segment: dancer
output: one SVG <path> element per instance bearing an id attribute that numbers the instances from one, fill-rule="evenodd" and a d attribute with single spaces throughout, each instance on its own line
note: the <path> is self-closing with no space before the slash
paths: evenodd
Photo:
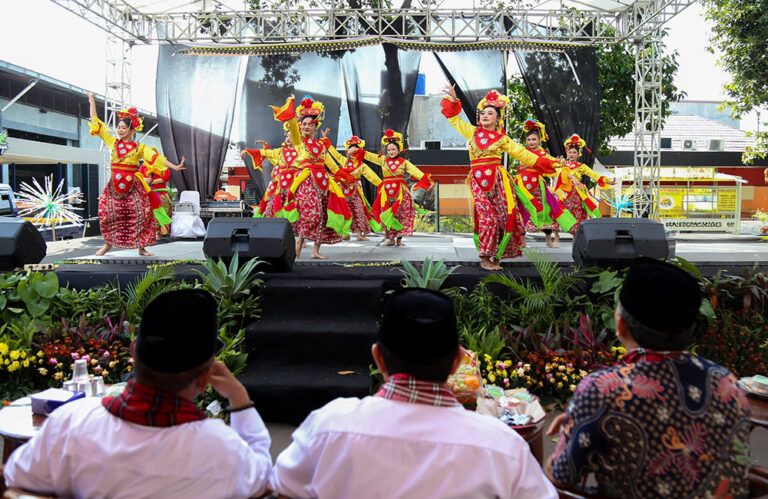
<path id="1" fill-rule="evenodd" d="M 101 231 L 105 241 L 104 246 L 96 252 L 97 257 L 103 255 L 114 246 L 128 249 L 137 248 L 141 256 L 154 256 L 144 248 L 154 245 L 157 238 L 157 217 L 161 223 L 171 223 L 162 208 L 162 202 L 146 183 L 143 175 L 138 174 L 140 158 L 150 173 L 161 172 L 169 168 L 179 171 L 184 169 L 184 156 L 177 166 L 162 156 L 154 149 L 133 141 L 134 132 L 142 130 L 142 125 L 135 108 L 118 112 L 117 139 L 110 134 L 106 126 L 97 116 L 95 97 L 93 93 L 89 93 L 90 115 L 90 133 L 95 136 L 99 136 L 111 150 L 111 176 L 99 200 L 99 215 Z"/>
<path id="2" fill-rule="evenodd" d="M 384 246 L 406 246 L 402 241 L 402 236 L 409 236 L 413 234 L 415 212 L 411 193 L 404 179 L 405 171 L 418 181 L 413 190 L 422 189 L 430 190 L 434 184 L 429 174 L 425 174 L 409 161 L 402 157 L 403 149 L 403 135 L 388 128 L 381 140 L 384 156 L 365 151 L 364 159 L 372 162 L 382 167 L 383 180 L 378 187 L 376 199 L 372 207 L 372 215 L 376 222 L 382 225 L 385 232 L 385 239 Z"/>
<path id="3" fill-rule="evenodd" d="M 526 232 L 535 232 L 540 230 L 544 232 L 547 246 L 554 248 L 560 247 L 552 241 L 551 232 L 555 231 L 555 242 L 559 242 L 559 235 L 558 231 L 561 226 L 568 231 L 575 222 L 575 218 L 566 210 L 562 206 L 547 184 L 547 177 L 553 177 L 558 173 L 552 166 L 543 169 L 526 161 L 521 161 L 521 165 L 515 180 L 519 199 L 522 203 L 529 215 L 525 228 Z M 548 140 L 544 124 L 529 118 L 524 124 L 526 139 L 527 150 L 533 153 L 540 158 L 545 158 L 551 161 L 553 165 L 562 165 L 563 157 L 553 158 L 541 147 L 541 143 Z"/>
<path id="4" fill-rule="evenodd" d="M 271 106 L 276 120 L 287 123 L 291 140 L 298 153 L 297 158 L 301 167 L 301 172 L 295 175 L 284 206 L 289 218 L 295 217 L 294 211 L 298 211 L 299 216 L 294 230 L 298 237 L 296 243 L 296 254 L 298 258 L 306 239 L 312 239 L 314 243 L 311 258 L 328 259 L 318 251 L 322 244 L 334 244 L 342 240 L 342 236 L 349 232 L 352 216 L 343 194 L 334 179 L 327 174 L 326 168 L 346 181 L 351 183 L 355 180 L 344 171 L 339 169 L 327 152 L 331 142 L 327 139 L 315 139 L 316 132 L 322 121 L 324 114 L 324 107 L 321 102 L 315 101 L 309 96 L 305 96 L 298 107 L 293 109 L 295 98 L 292 94 L 281 108 Z M 297 113 L 300 121 L 296 119 Z"/>
<path id="5" fill-rule="evenodd" d="M 270 149 L 268 143 L 262 140 L 256 140 L 255 144 L 263 144 L 263 149 L 245 149 L 240 153 L 243 160 L 247 156 L 251 157 L 255 168 L 261 169 L 261 164 L 265 158 L 274 166 L 271 176 L 271 180 L 259 204 L 254 211 L 254 217 L 279 218 L 286 218 L 290 221 L 295 234 L 295 224 L 298 219 L 298 212 L 287 213 L 285 207 L 289 191 L 295 176 L 300 170 L 296 161 L 298 154 L 289 135 L 286 122 L 284 126 L 286 135 L 281 147 L 276 149 Z"/>
<path id="6" fill-rule="evenodd" d="M 507 97 L 491 90 L 477 106 L 477 128 L 460 119 L 461 104 L 457 99 L 454 86 L 446 86 L 443 91 L 449 96 L 441 101 L 442 111 L 453 127 L 469 141 L 470 171 L 467 181 L 473 196 L 474 208 L 475 243 L 478 249 L 482 268 L 489 270 L 501 270 L 500 259 L 505 258 L 514 258 L 521 255 L 524 244 L 524 229 L 509 176 L 501 163 L 502 152 L 506 152 L 519 161 L 535 165 L 543 169 L 551 169 L 555 161 L 532 153 L 508 137 L 503 128 L 504 113 L 509 102 Z"/>
<path id="7" fill-rule="evenodd" d="M 345 142 L 347 160 L 332 145 L 329 149 L 330 153 L 343 169 L 355 179 L 355 183 L 348 183 L 339 179 L 339 183 L 353 217 L 350 232 L 357 232 L 357 241 L 369 241 L 364 235 L 371 232 L 372 224 L 376 232 L 381 230 L 380 225 L 372 217 L 369 206 L 363 193 L 360 180 L 363 176 L 377 188 L 381 183 L 381 179 L 364 163 L 365 151 L 365 141 L 356 136 L 354 136 Z"/>
<path id="8" fill-rule="evenodd" d="M 139 171 L 147 180 L 153 192 L 159 196 L 162 208 L 165 213 L 168 220 L 172 219 L 173 209 L 173 205 L 170 198 L 167 182 L 170 181 L 170 170 L 167 169 L 160 173 L 153 171 L 151 172 L 143 163 Z M 168 235 L 170 231 L 170 227 L 169 223 L 160 224 L 158 221 L 158 234 L 162 236 Z"/>
<path id="9" fill-rule="evenodd" d="M 578 159 L 581 155 L 581 149 L 587 145 L 579 135 L 575 134 L 564 142 L 566 150 L 567 160 L 562 168 L 558 170 L 555 192 L 565 208 L 574 216 L 576 222 L 569 230 L 570 234 L 575 234 L 581 222 L 590 218 L 599 218 L 599 202 L 589 194 L 588 189 L 579 181 L 584 174 L 595 180 L 600 187 L 605 187 L 609 184 L 613 184 L 614 180 L 600 175 L 583 163 L 579 163 Z"/>

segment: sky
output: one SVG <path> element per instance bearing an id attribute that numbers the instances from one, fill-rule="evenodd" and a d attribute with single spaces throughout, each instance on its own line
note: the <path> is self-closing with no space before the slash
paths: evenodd
<path id="1" fill-rule="evenodd" d="M 26 0 L 6 3 L 3 7 L 5 21 L 0 32 L 0 59 L 100 94 L 104 93 L 106 73 L 106 33 L 100 29 L 48 0 Z M 729 79 L 717 64 L 717 55 L 706 51 L 709 30 L 699 3 L 694 3 L 668 23 L 669 33 L 667 40 L 668 50 L 678 50 L 679 70 L 676 79 L 677 86 L 688 93 L 686 100 L 720 101 L 726 98 L 721 86 Z M 154 87 L 157 51 L 156 47 L 137 45 L 132 50 L 132 104 L 139 108 L 155 112 Z M 427 88 L 429 93 L 439 93 L 445 81 L 432 56 L 424 54 L 421 71 L 427 73 Z M 742 121 L 742 129 L 753 130 L 757 124 L 754 116 L 747 116 Z"/>

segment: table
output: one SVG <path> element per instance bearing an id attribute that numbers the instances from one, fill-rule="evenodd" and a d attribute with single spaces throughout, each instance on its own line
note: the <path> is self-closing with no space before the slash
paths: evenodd
<path id="1" fill-rule="evenodd" d="M 747 396 L 751 409 L 750 421 L 756 426 L 759 426 L 768 429 L 768 400 L 752 395 L 747 392 Z"/>
<path id="2" fill-rule="evenodd" d="M 2 463 L 4 464 L 13 451 L 33 437 L 39 431 L 40 427 L 46 418 L 46 416 L 32 413 L 31 406 L 31 400 L 28 396 L 15 401 L 10 405 L 3 408 L 0 412 L 0 435 L 3 439 L 3 454 Z"/>

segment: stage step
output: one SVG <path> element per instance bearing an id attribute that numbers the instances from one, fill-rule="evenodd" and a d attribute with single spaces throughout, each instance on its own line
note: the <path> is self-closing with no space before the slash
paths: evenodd
<path id="1" fill-rule="evenodd" d="M 280 279 L 266 282 L 260 288 L 262 318 L 246 327 L 245 348 L 249 354 L 248 367 L 239 375 L 264 420 L 297 424 L 310 412 L 337 397 L 365 396 L 369 393 L 370 385 L 369 367 L 373 362 L 369 350 L 375 339 L 385 285 L 385 280 Z M 338 374 L 350 371 L 354 374 Z"/>

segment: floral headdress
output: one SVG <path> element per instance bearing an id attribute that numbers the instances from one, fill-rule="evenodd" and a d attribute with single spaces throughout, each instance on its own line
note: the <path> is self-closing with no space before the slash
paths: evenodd
<path id="1" fill-rule="evenodd" d="M 296 111 L 299 117 L 299 121 L 306 117 L 313 117 L 318 127 L 319 127 L 324 117 L 324 107 L 321 102 L 313 100 L 310 95 L 305 95 L 299 106 L 297 107 Z"/>
<path id="2" fill-rule="evenodd" d="M 538 130 L 540 133 L 542 142 L 548 141 L 548 136 L 546 133 L 544 124 L 537 121 L 532 118 L 528 118 L 524 123 L 523 127 L 526 133 L 532 130 Z"/>
<path id="3" fill-rule="evenodd" d="M 117 111 L 118 119 L 121 120 L 125 119 L 130 121 L 131 127 L 137 131 L 141 131 L 143 128 L 143 122 L 138 116 L 136 108 L 130 108 L 126 110 Z"/>
<path id="4" fill-rule="evenodd" d="M 576 147 L 581 155 L 581 148 L 586 148 L 587 152 L 592 152 L 586 147 L 586 143 L 578 134 L 574 134 L 564 142 L 565 147 L 566 151 L 572 147 Z"/>
<path id="5" fill-rule="evenodd" d="M 491 90 L 479 103 L 476 110 L 476 119 L 479 124 L 479 113 L 485 108 L 489 106 L 497 108 L 500 114 L 499 118 L 498 127 L 499 129 L 503 129 L 503 124 L 505 120 L 506 108 L 509 103 L 509 99 L 507 96 L 500 94 L 494 90 Z"/>
<path id="6" fill-rule="evenodd" d="M 365 141 L 360 138 L 356 136 L 352 136 L 350 139 L 345 142 L 345 147 L 348 148 L 353 145 L 363 149 L 365 148 Z"/>
<path id="7" fill-rule="evenodd" d="M 403 137 L 401 133 L 396 132 L 391 129 L 387 129 L 384 134 L 381 140 L 381 144 L 385 147 L 390 143 L 396 143 L 401 152 L 403 149 Z"/>

